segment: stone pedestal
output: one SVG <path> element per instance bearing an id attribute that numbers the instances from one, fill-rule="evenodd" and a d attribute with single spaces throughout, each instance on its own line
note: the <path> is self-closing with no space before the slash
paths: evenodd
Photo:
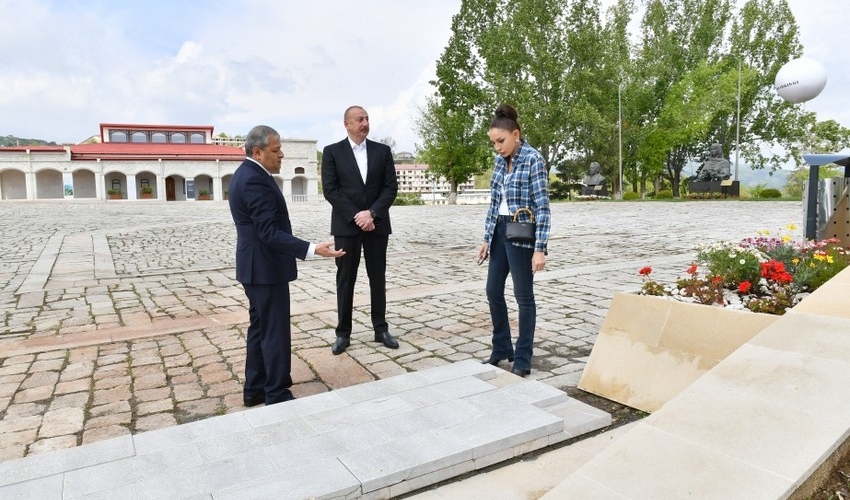
<path id="1" fill-rule="evenodd" d="M 726 181 L 690 181 L 688 184 L 688 188 L 691 193 L 720 193 L 726 196 L 740 197 L 740 181 L 724 180 Z"/>
<path id="2" fill-rule="evenodd" d="M 593 196 L 591 195 L 600 196 L 608 196 L 607 186 L 604 184 L 600 184 L 596 185 L 589 185 L 583 186 L 581 191 L 582 195 L 587 196 Z"/>

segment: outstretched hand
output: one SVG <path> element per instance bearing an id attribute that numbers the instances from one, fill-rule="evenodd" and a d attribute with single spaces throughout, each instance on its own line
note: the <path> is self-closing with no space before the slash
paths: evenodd
<path id="1" fill-rule="evenodd" d="M 345 251 L 341 249 L 335 249 L 333 240 L 326 242 L 316 244 L 315 254 L 324 257 L 331 257 L 335 258 L 345 256 Z"/>

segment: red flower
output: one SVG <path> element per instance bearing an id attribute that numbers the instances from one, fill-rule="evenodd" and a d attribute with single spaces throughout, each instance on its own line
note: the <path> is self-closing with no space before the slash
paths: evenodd
<path id="1" fill-rule="evenodd" d="M 745 280 L 740 283 L 738 287 L 738 292 L 741 293 L 748 293 L 752 285 L 750 282 Z"/>
<path id="2" fill-rule="evenodd" d="M 722 276 L 712 276 L 710 282 L 715 285 L 719 285 L 723 283 L 723 280 Z"/>
<path id="3" fill-rule="evenodd" d="M 644 267 L 639 270 L 639 274 L 643 276 L 647 276 L 652 273 L 652 268 L 648 266 L 647 266 L 645 267 Z"/>
<path id="4" fill-rule="evenodd" d="M 698 264 L 694 263 L 685 271 L 692 276 L 696 275 L 698 266 L 696 265 Z"/>

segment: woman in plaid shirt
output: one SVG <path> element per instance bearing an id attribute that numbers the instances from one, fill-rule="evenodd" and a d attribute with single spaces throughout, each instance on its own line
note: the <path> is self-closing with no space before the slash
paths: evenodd
<path id="1" fill-rule="evenodd" d="M 512 373 L 524 377 L 530 374 L 536 318 L 536 306 L 533 287 L 533 274 L 544 269 L 550 225 L 550 215 L 548 189 L 548 174 L 543 156 L 523 139 L 516 110 L 511 105 L 503 104 L 497 108 L 488 133 L 491 142 L 497 154 L 491 184 L 491 200 L 485 222 L 484 242 L 479 249 L 479 262 L 489 258 L 486 291 L 493 325 L 492 354 L 483 362 L 495 365 L 506 359 L 513 362 Z M 530 208 L 534 216 L 536 242 L 532 243 L 511 242 L 505 239 L 506 224 L 517 210 L 524 207 Z M 505 286 L 508 273 L 512 278 L 515 298 L 519 309 L 519 333 L 515 348 L 512 342 L 505 293 Z M 527 213 L 522 213 L 519 220 L 528 221 Z"/>

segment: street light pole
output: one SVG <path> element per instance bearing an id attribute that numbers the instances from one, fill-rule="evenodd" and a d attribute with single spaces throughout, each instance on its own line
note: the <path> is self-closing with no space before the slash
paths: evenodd
<path id="1" fill-rule="evenodd" d="M 618 153 L 619 175 L 619 199 L 623 199 L 623 185 L 622 162 L 622 115 L 621 92 L 621 83 L 618 81 Z"/>
<path id="2" fill-rule="evenodd" d="M 738 181 L 739 150 L 740 134 L 740 120 L 741 98 L 741 62 L 738 58 L 738 75 L 737 98 L 736 134 L 735 164 L 735 173 L 734 180 Z"/>

